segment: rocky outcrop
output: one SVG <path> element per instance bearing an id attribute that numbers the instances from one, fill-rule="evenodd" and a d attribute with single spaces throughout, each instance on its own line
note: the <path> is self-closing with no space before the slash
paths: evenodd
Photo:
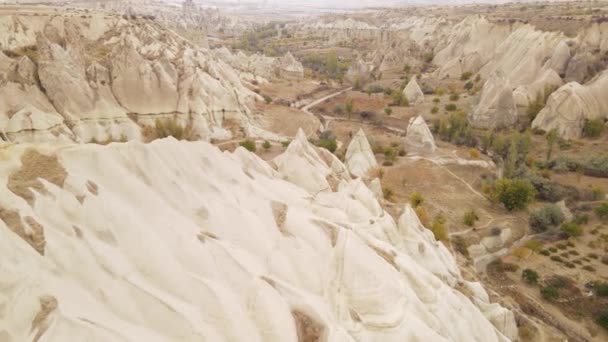
<path id="1" fill-rule="evenodd" d="M 273 161 L 277 169 L 284 179 L 297 185 L 313 194 L 324 191 L 332 191 L 331 183 L 335 184 L 341 180 L 350 178 L 346 172 L 346 168 L 332 153 L 326 154 L 323 153 L 324 149 L 318 149 L 309 143 L 304 131 L 300 128 L 297 133 L 295 138 L 289 145 L 283 154 L 276 157 Z"/>
<path id="2" fill-rule="evenodd" d="M 510 83 L 502 72 L 496 70 L 484 84 L 479 103 L 473 112 L 469 113 L 467 117 L 469 122 L 475 127 L 482 128 L 500 128 L 509 127 L 515 124 L 518 118 L 518 113 L 513 96 L 513 92 Z"/>
<path id="3" fill-rule="evenodd" d="M 280 73 L 283 78 L 290 79 L 300 79 L 304 78 L 304 69 L 301 63 L 295 59 L 295 57 L 289 52 L 279 59 Z"/>
<path id="4" fill-rule="evenodd" d="M 571 82 L 563 86 L 551 94 L 544 109 L 543 108 L 532 123 L 532 127 L 548 131 L 555 129 L 560 136 L 567 139 L 577 138 L 581 136 L 585 121 L 600 118 L 606 118 L 608 115 L 608 97 L 606 97 L 606 89 L 608 89 L 608 71 L 605 71 L 585 86 L 575 82 Z"/>
<path id="5" fill-rule="evenodd" d="M 66 341 L 88 339 L 103 341 L 183 341 L 188 340 L 277 342 L 321 339 L 328 335 L 340 340 L 397 341 L 401 340 L 505 342 L 515 322 L 506 310 L 485 310 L 464 295 L 458 284 L 464 281 L 450 252 L 423 227 L 411 206 L 406 206 L 397 223 L 382 207 L 361 180 L 343 180 L 337 190 L 312 194 L 288 180 L 285 174 L 274 174 L 268 164 L 240 148 L 234 155 L 204 142 L 181 143 L 171 138 L 145 144 L 133 141 L 124 144 L 44 146 L 44 154 L 54 155 L 68 175 L 63 185 L 42 184 L 44 191 L 37 191 L 35 205 L 30 205 L 5 187 L 0 187 L 0 209 L 6 208 L 43 226 L 45 241 L 43 257 L 0 219 L 0 283 L 0 298 L 10 298 L 0 311 L 0 336 L 9 341 Z M 29 146 L 18 144 L 5 148 L 6 167 L 0 171 L 0 183 L 5 184 Z M 298 165 L 309 165 L 311 155 L 304 154 L 289 160 Z M 99 162 L 113 166 L 100 169 Z"/>
<path id="6" fill-rule="evenodd" d="M 161 26 L 123 20 L 118 17 L 94 15 L 83 19 L 66 16 L 14 17 L 18 22 L 35 30 L 35 38 L 19 32 L 19 26 L 12 25 L 1 36 L 21 36 L 16 41 L 25 45 L 15 48 L 10 57 L 2 54 L 0 58 L 0 98 L 6 100 L 0 102 L 0 138 L 12 141 L 49 141 L 53 140 L 86 142 L 140 139 L 142 128 L 154 124 L 156 118 L 175 117 L 180 125 L 191 127 L 193 139 L 227 138 L 231 134 L 221 128 L 224 119 L 233 119 L 244 127 L 251 126 L 248 106 L 262 98 L 243 86 L 237 73 L 228 65 L 205 50 L 199 48 Z"/>
<path id="7" fill-rule="evenodd" d="M 416 81 L 416 77 L 412 77 L 404 89 L 403 94 L 407 99 L 410 105 L 415 105 L 421 103 L 424 99 L 424 94 Z"/>
<path id="8" fill-rule="evenodd" d="M 345 156 L 345 164 L 352 175 L 356 177 L 363 177 L 373 167 L 378 166 L 373 152 L 365 134 L 361 128 L 352 139 L 347 149 Z"/>
<path id="9" fill-rule="evenodd" d="M 405 143 L 405 147 L 408 152 L 423 154 L 427 154 L 435 152 L 436 147 L 434 139 L 432 134 L 425 121 L 422 116 L 411 117 L 406 132 Z"/>

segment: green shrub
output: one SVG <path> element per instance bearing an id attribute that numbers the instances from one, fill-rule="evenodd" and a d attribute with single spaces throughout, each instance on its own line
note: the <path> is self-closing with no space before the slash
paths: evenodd
<path id="1" fill-rule="evenodd" d="M 448 236 L 445 225 L 446 219 L 440 214 L 435 217 L 431 226 L 431 230 L 433 233 L 436 240 L 439 241 L 447 240 Z"/>
<path id="2" fill-rule="evenodd" d="M 392 104 L 396 106 L 409 106 L 409 103 L 407 97 L 403 95 L 403 92 L 398 89 L 396 89 L 391 93 L 391 97 L 393 101 L 393 103 Z"/>
<path id="3" fill-rule="evenodd" d="M 462 73 L 460 78 L 462 81 L 466 81 L 469 80 L 472 75 L 472 72 L 467 71 Z"/>
<path id="4" fill-rule="evenodd" d="M 585 175 L 596 177 L 608 177 L 608 156 L 601 156 L 599 157 L 593 157 L 588 160 L 583 166 L 583 171 Z"/>
<path id="5" fill-rule="evenodd" d="M 550 256 L 550 251 L 548 250 L 542 250 L 541 249 L 540 254 L 546 256 Z"/>
<path id="6" fill-rule="evenodd" d="M 540 289 L 540 292 L 543 298 L 548 301 L 552 302 L 558 299 L 559 297 L 559 292 L 556 287 L 550 286 L 545 286 Z"/>
<path id="7" fill-rule="evenodd" d="M 333 153 L 334 152 L 336 151 L 337 147 L 337 143 L 335 139 L 333 138 L 329 139 L 320 139 L 317 144 L 318 147 L 324 148 Z"/>
<path id="8" fill-rule="evenodd" d="M 522 272 L 522 279 L 526 282 L 530 284 L 534 284 L 538 283 L 539 278 L 539 274 L 535 271 L 530 269 L 524 269 Z"/>
<path id="9" fill-rule="evenodd" d="M 263 144 L 262 143 L 262 147 L 266 150 L 269 150 L 271 147 L 272 146 L 270 142 L 266 140 L 265 140 Z"/>
<path id="10" fill-rule="evenodd" d="M 562 224 L 561 229 L 568 237 L 577 237 L 581 235 L 582 231 L 581 227 L 577 224 L 573 222 L 569 222 Z"/>
<path id="11" fill-rule="evenodd" d="M 583 130 L 583 135 L 586 137 L 594 139 L 600 137 L 604 129 L 604 123 L 602 119 L 595 119 L 593 120 L 587 120 L 584 125 Z"/>
<path id="12" fill-rule="evenodd" d="M 536 194 L 536 191 L 534 187 L 528 180 L 520 179 L 510 179 L 502 178 L 495 183 L 494 188 L 494 194 L 499 202 L 503 204 L 508 211 L 524 209 L 532 202 Z"/>
<path id="13" fill-rule="evenodd" d="M 160 138 L 173 137 L 178 140 L 188 140 L 192 137 L 192 133 L 188 126 L 182 126 L 176 118 L 169 118 L 163 119 L 157 118 L 155 121 L 154 133 L 151 134 L 156 136 L 154 138 Z"/>
<path id="14" fill-rule="evenodd" d="M 264 95 L 263 98 L 264 96 L 264 101 L 268 104 L 272 103 L 272 97 L 271 97 L 268 95 Z"/>
<path id="15" fill-rule="evenodd" d="M 550 95 L 557 89 L 557 87 L 551 86 L 545 86 L 544 91 L 539 92 L 536 97 L 528 106 L 526 111 L 530 122 L 534 120 L 539 112 L 544 108 Z"/>
<path id="16" fill-rule="evenodd" d="M 424 197 L 419 192 L 415 192 L 411 194 L 409 198 L 409 202 L 413 208 L 416 208 L 424 202 Z"/>
<path id="17" fill-rule="evenodd" d="M 539 232 L 543 232 L 552 227 L 558 226 L 563 223 L 565 217 L 561 210 L 558 206 L 554 205 L 547 205 L 535 211 L 530 214 L 528 220 L 530 226 L 534 231 Z"/>
<path id="18" fill-rule="evenodd" d="M 466 90 L 470 90 L 474 87 L 474 83 L 471 81 L 469 81 L 465 83 L 464 87 Z"/>
<path id="19" fill-rule="evenodd" d="M 586 265 L 581 268 L 587 271 L 592 272 L 594 272 L 592 273 L 596 272 L 596 269 L 593 267 L 589 265 Z"/>
<path id="20" fill-rule="evenodd" d="M 291 142 L 290 140 L 285 140 L 287 141 L 282 141 L 281 144 L 283 147 L 288 147 Z"/>
<path id="21" fill-rule="evenodd" d="M 437 106 L 433 106 L 430 111 L 431 114 L 435 114 L 438 113 L 439 109 Z"/>
<path id="22" fill-rule="evenodd" d="M 439 103 L 440 101 L 441 100 L 437 97 L 433 98 L 432 102 L 435 103 Z"/>
<path id="23" fill-rule="evenodd" d="M 334 108 L 333 112 L 337 115 L 343 115 L 345 111 L 344 105 L 340 104 L 337 104 Z"/>
<path id="24" fill-rule="evenodd" d="M 563 262 L 563 260 L 560 256 L 554 255 L 549 258 L 552 260 L 558 262 Z"/>
<path id="25" fill-rule="evenodd" d="M 452 101 L 458 101 L 459 99 L 459 95 L 455 93 L 454 93 L 452 94 L 451 94 L 449 98 L 451 102 Z"/>
<path id="26" fill-rule="evenodd" d="M 608 283 L 600 281 L 597 281 L 593 283 L 593 289 L 595 294 L 599 296 L 606 297 L 608 297 Z"/>
<path id="27" fill-rule="evenodd" d="M 382 189 L 383 191 L 383 195 L 386 200 L 391 200 L 394 195 L 394 193 L 392 189 L 387 187 L 383 187 Z"/>
<path id="28" fill-rule="evenodd" d="M 601 311 L 596 315 L 595 322 L 602 327 L 606 329 L 608 329 L 608 309 L 603 309 L 605 310 Z"/>
<path id="29" fill-rule="evenodd" d="M 559 250 L 555 247 L 549 247 L 549 251 L 554 253 L 558 251 Z"/>
<path id="30" fill-rule="evenodd" d="M 470 210 L 465 213 L 463 217 L 463 224 L 468 225 L 466 226 L 472 227 L 475 223 L 475 222 L 479 220 L 479 218 L 475 210 Z"/>
<path id="31" fill-rule="evenodd" d="M 597 187 L 593 187 L 591 191 L 591 195 L 593 200 L 601 200 L 605 198 L 605 193 L 602 188 Z"/>
<path id="32" fill-rule="evenodd" d="M 390 116 L 392 113 L 392 108 L 388 107 L 385 107 L 384 110 L 385 114 Z"/>
<path id="33" fill-rule="evenodd" d="M 608 219 L 608 203 L 602 203 L 596 207 L 594 211 L 597 217 L 602 220 Z"/>
<path id="34" fill-rule="evenodd" d="M 238 144 L 251 152 L 256 152 L 256 143 L 252 140 L 246 140 L 241 142 Z"/>
<path id="35" fill-rule="evenodd" d="M 445 105 L 445 110 L 450 111 L 455 111 L 457 110 L 457 106 L 454 104 L 449 104 Z"/>

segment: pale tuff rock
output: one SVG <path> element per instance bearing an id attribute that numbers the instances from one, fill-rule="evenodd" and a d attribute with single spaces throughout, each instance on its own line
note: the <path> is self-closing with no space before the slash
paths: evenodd
<path id="1" fill-rule="evenodd" d="M 67 171 L 69 186 L 44 185 L 46 190 L 31 207 L 5 188 L 0 190 L 0 207 L 9 203 L 44 226 L 46 242 L 44 258 L 0 221 L 1 283 L 0 298 L 10 298 L 0 313 L 0 333 L 14 341 L 30 340 L 32 332 L 45 341 L 85 340 L 122 341 L 232 340 L 237 341 L 297 341 L 299 336 L 328 336 L 341 341 L 369 340 L 506 341 L 513 318 L 506 314 L 500 323 L 454 287 L 461 280 L 456 264 L 446 248 L 421 226 L 409 205 L 397 224 L 384 212 L 363 182 L 344 180 L 336 192 L 323 192 L 315 195 L 268 172 L 265 162 L 249 158 L 243 149 L 233 156 L 203 142 L 186 143 L 164 138 L 145 145 L 138 143 L 49 147 Z M 74 199 L 74 193 L 94 182 L 97 194 L 85 197 L 82 203 Z M 16 160 L 29 146 L 13 145 L 6 165 L 17 165 Z M 311 154 L 302 154 L 290 160 L 299 165 L 310 165 Z M 7 172 L 0 172 L 0 182 L 7 183 Z M 151 170 L 143 180 L 140 170 Z M 98 168 L 100 162 L 113 168 Z M 293 143 L 304 145 L 299 136 Z"/>
<path id="2" fill-rule="evenodd" d="M 281 76 L 285 78 L 302 79 L 304 76 L 304 69 L 301 63 L 295 59 L 295 57 L 289 52 L 280 58 L 280 64 Z"/>
<path id="3" fill-rule="evenodd" d="M 571 58 L 570 48 L 565 40 L 561 40 L 557 45 L 551 57 L 544 66 L 551 69 L 552 69 L 560 76 L 566 74 L 566 69 Z"/>
<path id="4" fill-rule="evenodd" d="M 352 139 L 347 149 L 345 156 L 345 164 L 352 175 L 356 177 L 361 177 L 367 174 L 370 169 L 378 165 L 373 152 L 365 134 L 362 129 L 360 129 Z"/>
<path id="5" fill-rule="evenodd" d="M 36 62 L 25 57 L 14 59 L 0 54 L 0 98 L 6 101 L 0 101 L 0 133 L 2 139 L 13 141 L 73 141 L 84 142 L 141 139 L 141 126 L 153 126 L 156 119 L 177 115 L 180 122 L 192 128 L 192 138 L 207 140 L 211 138 L 229 137 L 229 133 L 221 128 L 224 119 L 233 119 L 243 127 L 251 124 L 249 105 L 262 98 L 245 87 L 234 70 L 206 50 L 197 48 L 174 33 L 156 25 L 135 23 L 114 17 L 105 17 L 96 15 L 83 19 L 66 16 L 14 17 L 34 31 L 34 36 L 25 35 L 19 47 L 34 45 L 37 49 Z M 3 35 L 19 35 L 20 25 L 12 25 Z"/>
<path id="6" fill-rule="evenodd" d="M 286 180 L 295 184 L 313 194 L 323 191 L 331 191 L 331 187 L 327 179 L 333 174 L 333 161 L 328 164 L 320 155 L 321 148 L 318 150 L 310 144 L 303 130 L 299 129 L 295 138 L 289 145 L 284 153 L 278 156 L 274 159 L 274 163 L 282 177 Z"/>
<path id="7" fill-rule="evenodd" d="M 496 303 L 491 303 L 488 295 L 480 282 L 471 282 L 465 281 L 464 283 L 473 294 L 473 302 L 496 327 L 510 340 L 516 341 L 519 338 L 517 325 L 515 320 L 514 313 Z"/>
<path id="8" fill-rule="evenodd" d="M 434 138 L 423 117 L 420 116 L 410 118 L 406 133 L 405 142 L 405 146 L 408 151 L 420 153 L 433 153 L 436 148 Z"/>
<path id="9" fill-rule="evenodd" d="M 530 84 L 517 87 L 513 92 L 513 97 L 517 106 L 523 107 L 527 107 L 530 103 L 534 101 L 539 97 L 543 97 L 545 93 L 553 90 L 563 85 L 563 82 L 559 75 L 552 68 L 545 68 L 537 80 Z"/>
<path id="10" fill-rule="evenodd" d="M 370 183 L 370 189 L 378 201 L 382 200 L 384 197 L 381 182 L 379 178 L 374 178 Z"/>
<path id="11" fill-rule="evenodd" d="M 567 66 L 565 73 L 565 80 L 568 82 L 577 82 L 582 84 L 584 81 L 588 80 L 589 76 L 588 72 L 591 66 L 598 60 L 597 55 L 587 51 L 587 52 L 578 53 L 571 58 Z"/>
<path id="12" fill-rule="evenodd" d="M 581 85 L 575 82 L 571 82 L 563 86 L 551 94 L 545 107 L 540 112 L 532 123 L 532 127 L 548 131 L 555 129 L 560 136 L 567 139 L 572 139 L 580 137 L 586 120 L 590 120 L 600 118 L 606 118 L 608 114 L 608 97 L 606 97 L 606 89 L 608 89 L 608 72 L 604 71 L 589 83 L 585 85 Z"/>
<path id="13" fill-rule="evenodd" d="M 359 82 L 366 82 L 370 78 L 372 69 L 373 69 L 373 65 L 364 62 L 364 61 L 360 59 L 356 61 L 358 62 L 353 63 L 346 73 L 345 78 L 353 83 L 358 81 Z"/>
<path id="14" fill-rule="evenodd" d="M 406 86 L 403 91 L 403 94 L 407 99 L 410 105 L 414 105 L 418 104 L 424 100 L 424 95 L 416 80 L 416 77 L 412 77 L 411 79 Z"/>
<path id="15" fill-rule="evenodd" d="M 213 50 L 214 54 L 239 71 L 239 76 L 243 81 L 250 82 L 254 80 L 260 83 L 264 83 L 273 78 L 280 77 L 286 79 L 302 79 L 304 76 L 304 69 L 301 63 L 288 51 L 283 57 L 278 58 L 265 56 L 258 53 L 247 55 L 241 51 L 233 55 L 226 47 L 223 47 Z"/>
<path id="16" fill-rule="evenodd" d="M 440 66 L 437 72 L 439 76 L 457 78 L 463 73 L 468 71 L 475 73 L 483 66 L 490 61 L 499 45 L 506 39 L 510 32 L 509 27 L 490 23 L 486 18 L 479 16 L 470 16 L 454 26 L 445 40 L 448 44 L 438 51 L 433 60 L 433 64 Z"/>
<path id="17" fill-rule="evenodd" d="M 495 236 L 485 236 L 478 244 L 470 245 L 467 249 L 471 258 L 472 258 L 474 267 L 480 271 L 485 270 L 488 264 L 496 259 L 496 257 L 500 257 L 508 252 L 509 249 L 503 248 L 512 236 L 512 232 L 510 228 L 506 228 L 501 230 L 500 234 Z"/>
<path id="18" fill-rule="evenodd" d="M 475 110 L 468 115 L 468 120 L 474 127 L 483 128 L 500 128 L 509 127 L 513 125 L 517 122 L 518 116 L 517 110 L 513 96 L 513 92 L 509 82 L 503 73 L 499 71 L 495 71 L 485 83 L 481 94 L 479 103 Z"/>

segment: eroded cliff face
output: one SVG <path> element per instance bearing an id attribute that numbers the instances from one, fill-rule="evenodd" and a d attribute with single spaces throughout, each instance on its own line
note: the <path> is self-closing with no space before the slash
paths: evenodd
<path id="1" fill-rule="evenodd" d="M 53 140 L 78 142 L 140 139 L 142 127 L 153 125 L 156 118 L 170 116 L 182 123 L 194 127 L 193 138 L 204 139 L 230 136 L 222 127 L 223 119 L 233 119 L 245 126 L 249 124 L 249 106 L 260 97 L 242 85 L 238 72 L 206 49 L 198 48 L 174 33 L 147 19 L 128 20 L 112 15 L 66 16 L 2 16 L 0 20 L 3 53 L 0 58 L 0 131 L 6 141 L 38 141 Z"/>
<path id="2" fill-rule="evenodd" d="M 381 11 L 367 16 L 367 21 L 357 18 L 317 19 L 298 27 L 299 32 L 324 36 L 331 42 L 339 43 L 364 41 L 371 48 L 367 53 L 361 52 L 357 57 L 356 65 L 366 65 L 368 69 L 354 68 L 361 79 L 363 73 L 369 75 L 393 68 L 402 68 L 404 64 L 415 65 L 420 62 L 424 53 L 433 57 L 432 62 L 435 66 L 434 76 L 441 78 L 459 78 L 462 73 L 468 72 L 479 75 L 485 81 L 478 103 L 468 116 L 470 123 L 474 126 L 482 128 L 499 127 L 512 127 L 524 118 L 519 117 L 527 106 L 546 91 L 563 87 L 561 98 L 577 92 L 568 91 L 572 86 L 568 82 L 584 85 L 595 82 L 596 75 L 605 70 L 608 64 L 608 22 L 592 22 L 579 30 L 578 35 L 569 37 L 560 32 L 539 30 L 532 25 L 520 22 L 497 22 L 480 15 L 469 15 L 457 20 L 436 16 L 410 16 Z M 549 130 L 558 126 L 571 126 L 567 133 L 564 129 L 557 130 L 566 137 L 579 137 L 585 120 L 599 116 L 605 118 L 608 113 L 576 115 L 576 124 L 564 122 L 565 116 L 553 106 L 547 106 L 543 119 L 536 122 L 535 128 Z M 593 92 L 593 101 L 603 103 L 602 95 Z M 548 122 L 561 121 L 557 126 Z"/>
<path id="3" fill-rule="evenodd" d="M 481 285 L 464 281 L 450 252 L 423 227 L 411 207 L 406 206 L 397 222 L 383 210 L 375 196 L 360 179 L 352 180 L 341 161 L 330 157 L 298 137 L 272 166 L 240 147 L 233 153 L 222 152 L 206 142 L 179 142 L 173 139 L 157 140 L 149 144 L 133 142 L 103 146 L 91 144 L 45 145 L 18 144 L 1 146 L 0 189 L 0 296 L 0 335 L 12 342 L 36 338 L 46 341 L 82 339 L 110 341 L 299 341 L 306 340 L 349 341 L 362 340 L 505 341 L 518 337 L 513 314 L 499 305 L 490 303 Z M 321 178 L 333 181 L 322 184 Z"/>

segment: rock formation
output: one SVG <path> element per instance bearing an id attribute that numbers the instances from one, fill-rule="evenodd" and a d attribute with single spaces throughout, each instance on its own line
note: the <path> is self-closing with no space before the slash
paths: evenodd
<path id="1" fill-rule="evenodd" d="M 0 336 L 9 341 L 26 341 L 35 337 L 41 341 L 92 340 L 115 341 L 298 341 L 304 336 L 316 340 L 327 336 L 340 341 L 372 340 L 391 341 L 401 340 L 502 342 L 516 337 L 514 314 L 496 304 L 491 304 L 479 285 L 474 283 L 476 297 L 466 298 L 457 284 L 464 282 L 448 249 L 422 226 L 411 206 L 406 206 L 397 224 L 380 206 L 374 196 L 361 180 L 342 180 L 337 190 L 312 194 L 292 182 L 280 169 L 275 175 L 268 164 L 240 148 L 232 155 L 204 142 L 181 143 L 173 139 L 161 139 L 148 144 L 132 141 L 125 144 L 46 146 L 43 152 L 65 172 L 64 183 L 41 182 L 30 203 L 12 191 L 25 179 L 14 173 L 31 174 L 19 160 L 38 147 L 22 143 L 6 147 L 6 167 L 0 171 L 0 244 L 0 284 L 0 298 L 6 299 L 0 314 Z M 35 223 L 45 242 L 43 255 L 13 230 Z M 316 164 L 309 153 L 295 155 L 288 151 L 290 162 L 299 166 Z M 301 177 L 311 179 L 320 168 L 300 168 Z M 299 136 L 291 146 L 308 149 Z"/>
<path id="2" fill-rule="evenodd" d="M 282 56 L 279 61 L 280 73 L 283 78 L 290 79 L 300 79 L 304 78 L 304 69 L 301 63 L 295 59 L 293 55 L 289 52 Z"/>
<path id="3" fill-rule="evenodd" d="M 532 123 L 532 127 L 548 131 L 555 129 L 560 136 L 567 139 L 571 139 L 580 137 L 586 120 L 608 117 L 608 98 L 606 95 L 606 89 L 608 89 L 608 71 L 604 71 L 588 84 L 582 85 L 576 82 L 570 82 L 560 88 L 551 94 L 544 109 L 543 108 Z"/>
<path id="4" fill-rule="evenodd" d="M 509 82 L 503 73 L 499 71 L 495 71 L 485 83 L 481 94 L 479 103 L 475 110 L 468 115 L 468 120 L 474 127 L 483 128 L 501 128 L 513 126 L 517 121 L 518 117 L 517 109 L 513 97 L 513 91 Z"/>
<path id="5" fill-rule="evenodd" d="M 198 48 L 174 33 L 159 26 L 139 21 L 128 21 L 116 16 L 92 16 L 83 18 L 44 15 L 36 17 L 7 16 L 23 25 L 8 25 L 0 36 L 11 40 L 11 56 L 0 54 L 0 99 L 0 130 L 3 139 L 14 141 L 33 141 L 52 140 L 85 142 L 140 139 L 142 127 L 154 125 L 156 118 L 176 117 L 181 124 L 193 127 L 193 137 L 205 140 L 213 137 L 224 138 L 230 134 L 221 128 L 223 119 L 233 119 L 245 126 L 250 125 L 249 106 L 260 97 L 243 86 L 237 73 L 228 65 L 205 50 Z"/>
<path id="6" fill-rule="evenodd" d="M 406 133 L 405 142 L 405 147 L 408 152 L 422 153 L 422 154 L 435 152 L 436 147 L 434 138 L 423 117 L 420 116 L 410 118 Z"/>
<path id="7" fill-rule="evenodd" d="M 347 149 L 345 156 L 345 164 L 352 175 L 356 177 L 362 177 L 373 167 L 378 165 L 373 152 L 365 134 L 362 129 L 360 129 L 352 139 Z"/>
<path id="8" fill-rule="evenodd" d="M 416 80 L 415 76 L 414 78 L 413 76 L 406 86 L 403 91 L 403 94 L 407 99 L 410 105 L 415 105 L 423 101 L 424 99 L 424 95 Z"/>

